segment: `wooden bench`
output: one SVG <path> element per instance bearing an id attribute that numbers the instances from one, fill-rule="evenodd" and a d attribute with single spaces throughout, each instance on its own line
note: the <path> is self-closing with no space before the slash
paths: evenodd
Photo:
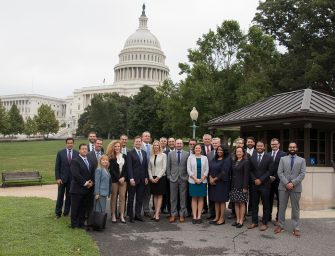
<path id="1" fill-rule="evenodd" d="M 2 186 L 4 187 L 9 183 L 28 182 L 28 181 L 35 182 L 40 182 L 41 184 L 42 177 L 39 172 L 40 171 L 4 171 L 6 172 L 2 172 Z"/>

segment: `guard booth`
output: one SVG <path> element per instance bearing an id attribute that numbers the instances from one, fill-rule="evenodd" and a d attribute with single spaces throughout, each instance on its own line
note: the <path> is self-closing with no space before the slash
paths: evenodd
<path id="1" fill-rule="evenodd" d="M 241 137 L 246 139 L 248 136 L 252 136 L 257 140 L 263 140 L 266 144 L 266 150 L 271 150 L 269 141 L 273 138 L 278 138 L 281 145 L 281 150 L 287 152 L 289 142 L 293 141 L 297 142 L 299 150 L 298 155 L 306 159 L 307 169 L 306 177 L 303 182 L 303 191 L 301 201 L 301 209 L 323 209 L 335 207 L 335 139 L 335 97 L 310 89 L 304 89 L 275 95 L 240 109 L 210 120 L 207 124 L 210 130 L 214 131 L 219 129 L 224 131 L 233 130 L 238 130 Z"/>

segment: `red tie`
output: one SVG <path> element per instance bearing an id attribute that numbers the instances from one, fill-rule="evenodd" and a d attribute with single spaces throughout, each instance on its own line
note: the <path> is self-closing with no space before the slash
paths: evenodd
<path id="1" fill-rule="evenodd" d="M 72 161 L 71 156 L 71 150 L 68 150 L 68 157 L 67 155 L 68 159 L 68 162 L 71 163 L 71 159 Z"/>

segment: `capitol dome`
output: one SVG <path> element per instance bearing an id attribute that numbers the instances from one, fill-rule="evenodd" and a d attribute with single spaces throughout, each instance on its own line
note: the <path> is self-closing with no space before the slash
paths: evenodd
<path id="1" fill-rule="evenodd" d="M 155 88 L 161 84 L 169 75 L 169 70 L 165 63 L 165 55 L 161 48 L 159 40 L 150 31 L 147 26 L 148 19 L 145 13 L 145 4 L 142 8 L 142 13 L 139 19 L 139 27 L 135 32 L 128 37 L 119 55 L 119 63 L 114 68 L 114 86 L 132 87 L 136 87 L 139 88 L 145 85 Z"/>

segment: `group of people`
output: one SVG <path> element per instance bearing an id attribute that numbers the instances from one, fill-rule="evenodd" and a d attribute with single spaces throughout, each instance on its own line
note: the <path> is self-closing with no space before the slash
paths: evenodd
<path id="1" fill-rule="evenodd" d="M 301 184 L 306 172 L 306 161 L 297 155 L 297 144 L 293 142 L 289 143 L 288 155 L 280 150 L 280 141 L 274 137 L 271 141 L 271 152 L 266 153 L 264 141 L 257 141 L 252 137 L 248 137 L 245 150 L 243 138 L 236 138 L 232 152 L 222 144 L 220 138 L 213 138 L 208 134 L 204 135 L 202 144 L 191 138 L 188 143 L 188 150 L 184 150 L 183 139 L 167 138 L 163 137 L 151 143 L 151 134 L 146 131 L 140 136 L 134 137 L 133 149 L 127 148 L 128 139 L 127 135 L 121 135 L 119 140 L 115 140 L 109 143 L 105 153 L 102 146 L 103 142 L 101 138 L 97 138 L 95 131 L 88 135 L 89 144 L 79 144 L 79 152 L 73 149 L 74 138 L 66 138 L 66 148 L 59 151 L 56 158 L 55 171 L 58 193 L 55 213 L 57 218 L 61 217 L 65 193 L 64 216 L 68 215 L 71 208 L 71 228 L 84 227 L 85 220 L 91 211 L 106 212 L 107 197 L 110 197 L 111 222 L 116 224 L 118 216 L 121 223 L 126 224 L 126 214 L 129 218 L 129 222 L 144 221 L 142 214 L 157 222 L 161 220 L 161 213 L 169 213 L 169 222 L 185 222 L 185 217 L 192 217 L 192 224 L 202 224 L 202 213 L 209 212 L 209 224 L 221 225 L 225 224 L 226 203 L 229 202 L 235 220 L 232 225 L 240 229 L 243 225 L 249 208 L 253 219 L 247 227 L 252 229 L 258 226 L 261 231 L 268 229 L 268 222 L 272 220 L 272 205 L 276 194 L 278 211 L 275 220 L 276 227 L 274 232 L 278 234 L 284 230 L 285 214 L 289 197 L 291 201 L 293 232 L 294 236 L 300 236 L 299 201 L 301 193 Z M 263 206 L 263 213 L 261 224 L 257 223 L 260 198 Z"/>

